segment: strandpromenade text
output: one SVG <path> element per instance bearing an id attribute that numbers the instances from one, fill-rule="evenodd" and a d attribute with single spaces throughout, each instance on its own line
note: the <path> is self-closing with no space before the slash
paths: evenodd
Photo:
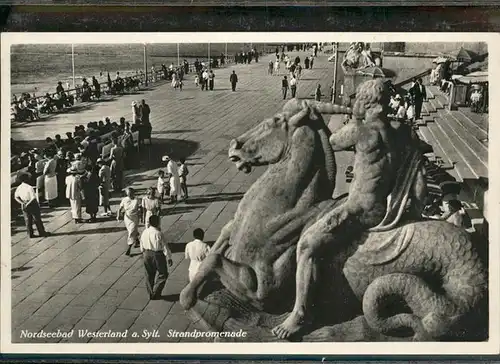
<path id="1" fill-rule="evenodd" d="M 90 339 L 97 338 L 114 338 L 119 339 L 131 337 L 134 338 L 143 338 L 148 339 L 161 337 L 158 330 L 143 330 L 140 332 L 126 330 L 122 331 L 115 331 L 111 330 L 101 331 L 91 331 L 86 329 L 74 330 L 64 331 L 59 330 L 55 331 L 45 331 L 43 330 L 35 332 L 24 330 L 21 331 L 20 338 L 35 339 L 70 339 L 74 337 L 76 332 L 77 338 L 86 338 Z M 172 338 L 209 338 L 213 339 L 222 338 L 245 338 L 248 333 L 242 330 L 236 331 L 210 332 L 201 331 L 196 329 L 190 332 L 182 331 L 178 331 L 170 328 L 167 333 L 167 337 Z"/>

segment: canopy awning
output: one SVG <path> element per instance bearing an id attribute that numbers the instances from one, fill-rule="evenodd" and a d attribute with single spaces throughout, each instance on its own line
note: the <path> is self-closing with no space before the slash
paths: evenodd
<path id="1" fill-rule="evenodd" d="M 487 83 L 488 81 L 488 72 L 481 71 L 477 71 L 469 74 L 465 76 L 456 77 L 455 80 L 459 82 L 467 84 L 482 83 Z"/>

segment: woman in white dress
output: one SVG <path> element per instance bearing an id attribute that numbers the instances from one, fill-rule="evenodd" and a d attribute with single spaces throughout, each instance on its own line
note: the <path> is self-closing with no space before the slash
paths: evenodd
<path id="1" fill-rule="evenodd" d="M 132 104 L 132 119 L 134 123 L 136 123 L 140 121 L 139 112 L 139 108 L 136 101 L 133 101 Z"/>
<path id="2" fill-rule="evenodd" d="M 156 197 L 155 188 L 153 187 L 148 188 L 146 197 L 142 199 L 142 205 L 143 215 L 142 217 L 146 228 L 150 227 L 149 226 L 149 218 L 153 215 L 160 216 L 161 209 L 160 204 L 160 200 Z"/>
<path id="3" fill-rule="evenodd" d="M 135 195 L 135 190 L 129 186 L 126 190 L 127 197 L 123 198 L 120 204 L 117 214 L 117 221 L 119 221 L 123 212 L 125 226 L 128 232 L 127 249 L 125 254 L 129 256 L 132 247 L 135 243 L 135 247 L 139 247 L 139 233 L 138 229 L 139 225 L 141 209 L 141 203 L 139 199 Z"/>
<path id="4" fill-rule="evenodd" d="M 44 171 L 45 165 L 47 162 L 47 160 L 43 158 L 39 152 L 35 150 L 34 155 L 34 157 L 36 161 L 35 163 L 36 185 L 36 194 L 37 200 L 40 204 L 40 200 L 44 195 L 43 190 L 44 192 Z"/>
<path id="5" fill-rule="evenodd" d="M 177 74 L 178 73 L 174 72 L 172 74 L 172 79 L 171 86 L 174 88 L 176 88 L 177 82 Z"/>
<path id="6" fill-rule="evenodd" d="M 76 167 L 72 166 L 66 171 L 68 175 L 65 180 L 66 186 L 66 197 L 70 202 L 72 216 L 75 223 L 82 223 L 82 183 L 81 178 Z"/>
<path id="7" fill-rule="evenodd" d="M 170 185 L 170 198 L 171 198 L 170 202 L 173 203 L 177 202 L 178 196 L 180 193 L 180 181 L 177 164 L 168 156 L 163 156 L 162 160 L 167 163 L 167 174 L 171 176 L 169 181 Z"/>
<path id="8" fill-rule="evenodd" d="M 45 158 L 48 160 L 44 167 L 43 176 L 44 174 L 44 186 L 45 198 L 51 208 L 54 204 L 58 196 L 58 184 L 56 172 L 57 165 L 57 161 L 54 157 L 54 151 L 47 151 L 45 154 Z"/>

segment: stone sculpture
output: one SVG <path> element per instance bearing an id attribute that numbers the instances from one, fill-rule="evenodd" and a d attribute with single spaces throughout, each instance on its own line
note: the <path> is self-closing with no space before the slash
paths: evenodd
<path id="1" fill-rule="evenodd" d="M 326 103 L 291 100 L 279 113 L 231 142 L 229 157 L 241 171 L 249 173 L 254 165 L 269 164 L 269 168 L 245 194 L 233 219 L 224 227 L 209 256 L 202 264 L 196 278 L 181 292 L 180 301 L 193 317 L 206 325 L 209 330 L 224 331 L 242 328 L 249 333 L 248 341 L 276 341 L 288 336 L 275 337 L 270 331 L 286 319 L 294 302 L 297 242 L 307 233 L 314 235 L 313 225 L 347 201 L 347 195 L 332 200 L 336 171 L 334 152 L 329 142 L 330 132 L 326 127 L 321 113 L 352 113 L 350 109 Z M 407 153 L 413 165 L 398 172 L 384 218 L 372 231 L 360 229 L 357 224 L 346 224 L 332 235 L 332 242 L 324 246 L 315 256 L 318 260 L 314 294 L 307 298 L 312 301 L 311 320 L 288 339 L 310 341 L 359 341 L 436 340 L 445 339 L 464 330 L 464 319 L 482 302 L 487 290 L 487 276 L 485 266 L 465 231 L 445 222 L 433 221 L 415 221 L 413 214 L 405 214 L 419 166 L 415 153 Z M 357 112 L 351 123 L 355 126 L 384 116 L 385 88 L 367 86 L 365 92 L 357 92 L 364 97 L 364 113 Z M 395 132 L 404 132 L 404 126 L 393 126 Z"/>
<path id="2" fill-rule="evenodd" d="M 372 57 L 370 48 L 369 44 L 366 44 L 362 42 L 353 42 L 345 53 L 341 66 L 344 72 L 345 73 L 349 73 L 358 69 L 367 68 L 365 67 L 375 66 L 375 62 Z"/>

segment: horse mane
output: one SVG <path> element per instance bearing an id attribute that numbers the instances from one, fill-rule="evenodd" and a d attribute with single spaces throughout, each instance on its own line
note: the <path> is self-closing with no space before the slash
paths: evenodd
<path id="1" fill-rule="evenodd" d="M 314 118 L 309 115 L 308 125 L 314 130 L 316 131 L 319 137 L 324 156 L 325 169 L 327 173 L 328 179 L 332 184 L 333 187 L 335 187 L 337 169 L 336 164 L 334 153 L 329 141 L 329 137 L 331 136 L 331 132 L 328 127 L 321 113 L 317 112 Z"/>

